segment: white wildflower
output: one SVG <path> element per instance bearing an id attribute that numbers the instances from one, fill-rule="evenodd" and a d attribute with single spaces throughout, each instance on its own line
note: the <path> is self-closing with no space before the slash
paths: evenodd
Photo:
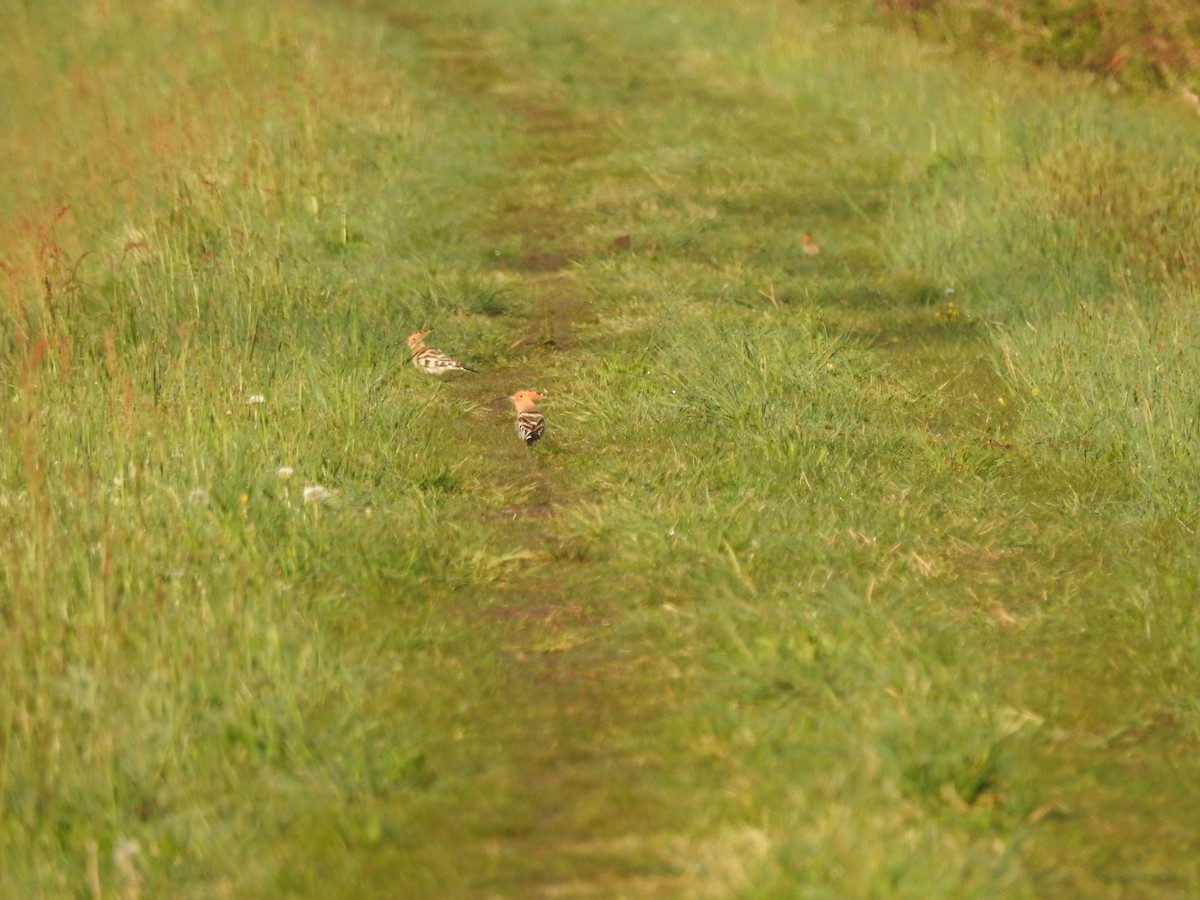
<path id="1" fill-rule="evenodd" d="M 133 838 L 122 838 L 116 844 L 113 851 L 114 865 L 119 870 L 123 870 L 132 863 L 141 852 L 140 842 Z"/>
<path id="2" fill-rule="evenodd" d="M 277 469 L 277 478 L 282 482 L 286 482 L 290 480 L 294 473 L 294 468 L 290 466 L 282 466 Z"/>
<path id="3" fill-rule="evenodd" d="M 113 859 L 114 867 L 123 883 L 123 896 L 127 898 L 136 898 L 140 895 L 141 879 L 137 864 L 142 851 L 139 842 L 132 838 L 123 838 L 116 842 L 113 852 Z"/>
<path id="4" fill-rule="evenodd" d="M 246 402 L 249 405 L 260 405 L 265 403 L 265 396 L 261 394 L 254 394 L 249 396 Z"/>
<path id="5" fill-rule="evenodd" d="M 333 497 L 337 492 L 331 491 L 323 486 L 318 484 L 310 484 L 305 487 L 303 493 L 303 500 L 305 504 L 325 502 Z"/>

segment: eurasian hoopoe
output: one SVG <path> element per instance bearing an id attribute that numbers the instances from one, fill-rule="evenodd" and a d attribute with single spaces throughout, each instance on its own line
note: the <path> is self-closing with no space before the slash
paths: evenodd
<path id="1" fill-rule="evenodd" d="M 519 391 L 510 397 L 517 411 L 516 430 L 518 437 L 530 447 L 542 437 L 545 431 L 545 418 L 536 408 L 536 403 L 543 395 L 535 391 Z"/>
<path id="2" fill-rule="evenodd" d="M 423 339 L 432 331 L 426 330 L 414 333 L 407 338 L 407 343 L 412 351 L 412 363 L 421 371 L 431 375 L 439 376 L 449 371 L 477 372 L 476 370 L 462 364 L 440 350 L 428 347 L 424 344 Z"/>
<path id="3" fill-rule="evenodd" d="M 821 248 L 809 232 L 803 232 L 801 240 L 804 253 L 808 255 L 817 255 L 823 252 Z"/>

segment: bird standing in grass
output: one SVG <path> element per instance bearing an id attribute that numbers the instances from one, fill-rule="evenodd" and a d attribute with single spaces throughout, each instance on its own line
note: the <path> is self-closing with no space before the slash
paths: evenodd
<path id="1" fill-rule="evenodd" d="M 803 250 L 806 255 L 817 255 L 821 253 L 822 249 L 809 232 L 804 232 L 801 237 Z"/>
<path id="2" fill-rule="evenodd" d="M 510 397 L 517 411 L 516 428 L 517 435 L 527 446 L 531 446 L 542 437 L 545 431 L 545 420 L 543 414 L 536 409 L 536 402 L 544 396 L 536 391 L 519 391 Z"/>
<path id="3" fill-rule="evenodd" d="M 426 346 L 422 340 L 432 331 L 427 330 L 414 333 L 407 338 L 407 343 L 412 351 L 412 363 L 421 371 L 434 376 L 440 376 L 450 371 L 476 372 L 477 371 L 460 363 L 442 351 Z"/>

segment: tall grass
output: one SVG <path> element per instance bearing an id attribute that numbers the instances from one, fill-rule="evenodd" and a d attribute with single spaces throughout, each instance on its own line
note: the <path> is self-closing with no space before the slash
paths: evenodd
<path id="1" fill-rule="evenodd" d="M 409 735 L 367 736 L 348 714 L 371 696 L 348 663 L 328 650 L 330 605 L 372 583 L 397 592 L 432 573 L 476 578 L 476 545 L 451 538 L 438 508 L 476 473 L 444 465 L 435 434 L 404 440 L 430 413 L 427 402 L 406 396 L 395 353 L 408 325 L 430 315 L 445 287 L 428 262 L 457 253 L 456 212 L 425 188 L 430 171 L 451 169 L 462 186 L 480 169 L 464 148 L 449 152 L 437 118 L 415 93 L 404 47 L 382 44 L 379 23 L 310 9 L 157 4 L 143 8 L 100 4 L 7 5 L 4 208 L 15 213 L 1 224 L 4 274 L 0 499 L 3 520 L 2 779 L 4 894 L 35 884 L 56 895 L 89 881 L 136 893 L 127 865 L 143 872 L 186 857 L 193 867 L 157 876 L 194 883 L 222 870 L 226 891 L 259 878 L 237 835 L 251 827 L 262 772 L 310 770 L 315 790 L 350 791 L 372 741 L 370 766 L 417 784 L 424 778 Z M 484 353 L 497 333 L 468 303 L 456 310 Z M 385 556 L 379 537 L 407 531 L 446 536 Z M 321 762 L 336 746 L 357 747 L 343 783 Z M 306 484 L 339 491 L 329 504 L 305 502 Z M 164 824 L 147 843 L 140 825 L 150 818 Z M 488 284 L 468 274 L 454 278 L 486 294 Z"/>
<path id="2" fill-rule="evenodd" d="M 1173 96 L 1118 101 L 1077 81 L 1026 75 L 992 63 L 986 79 L 966 85 L 930 53 L 905 45 L 896 51 L 904 61 L 886 70 L 869 62 L 884 55 L 880 35 L 849 16 L 830 15 L 825 28 L 856 35 L 856 65 L 842 69 L 838 113 L 854 129 L 894 148 L 906 191 L 895 196 L 881 241 L 895 268 L 920 275 L 931 288 L 954 290 L 953 302 L 969 319 L 995 328 L 1000 373 L 1028 411 L 1029 441 L 1048 441 L 1068 454 L 1117 466 L 1150 515 L 1194 519 L 1194 396 L 1190 390 L 1192 314 L 1200 270 L 1197 266 L 1196 138 L 1200 121 L 1180 110 Z M 826 94 L 813 34 L 790 31 L 785 24 L 773 36 L 774 52 L 757 60 L 796 101 L 824 103 Z M 1061 104 L 1070 96 L 1075 109 L 1063 114 Z"/>
<path id="3" fill-rule="evenodd" d="M 1193 148 L 1200 124 L 1187 120 L 1147 127 L 1144 117 L 1163 108 L 1155 102 L 1135 112 L 1108 108 L 1098 99 L 1082 118 L 1052 127 L 1035 110 L 1016 109 L 1018 137 L 1000 150 L 1000 169 L 990 169 L 968 158 L 946 167 L 934 166 L 918 184 L 925 197 L 896 213 L 895 229 L 904 236 L 898 256 L 903 265 L 945 272 L 974 311 L 994 323 L 1004 376 L 1028 407 L 1029 439 L 1048 441 L 1082 458 L 1122 468 L 1149 512 L 1193 521 L 1196 515 L 1195 395 L 1190 374 L 1200 360 L 1190 351 L 1200 270 L 1195 249 L 1200 239 L 1195 223 L 1200 204 L 1194 174 L 1200 161 Z"/>

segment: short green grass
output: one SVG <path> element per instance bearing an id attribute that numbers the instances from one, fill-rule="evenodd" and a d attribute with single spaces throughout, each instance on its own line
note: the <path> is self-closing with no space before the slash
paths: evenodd
<path id="1" fill-rule="evenodd" d="M 840 4 L 515 3 L 362 3 L 6 5 L 8 102 L 0 113 L 3 297 L 0 530 L 0 894 L 19 896 L 1189 896 L 1197 891 L 1198 672 L 1194 335 L 1197 130 L 1161 100 L 1115 101 L 1071 82 L 970 66 L 874 28 Z M 408 365 L 404 337 L 419 327 L 482 372 L 433 384 Z M 548 437 L 530 452 L 516 441 L 506 395 L 526 386 L 547 392 Z M 825 252 L 800 252 L 808 230 Z"/>

